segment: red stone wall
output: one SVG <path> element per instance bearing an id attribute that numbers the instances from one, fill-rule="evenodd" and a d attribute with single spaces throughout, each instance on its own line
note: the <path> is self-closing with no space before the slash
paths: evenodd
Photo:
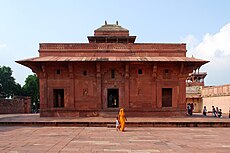
<path id="1" fill-rule="evenodd" d="M 0 99 L 0 114 L 10 114 L 27 113 L 31 113 L 31 99 L 28 97 L 23 97 L 23 98 L 7 99 Z"/>
<path id="2" fill-rule="evenodd" d="M 40 81 L 41 116 L 97 116 L 104 112 L 116 112 L 120 108 L 108 108 L 107 104 L 108 98 L 108 89 L 119 89 L 119 107 L 125 108 L 127 113 L 133 115 L 140 116 L 144 114 L 151 116 L 155 114 L 161 116 L 184 114 L 186 101 L 185 92 L 185 81 L 189 72 L 192 72 L 194 65 L 185 63 L 175 62 L 116 62 L 97 61 L 93 62 L 48 62 L 42 65 L 42 71 L 39 75 Z M 82 43 L 42 43 L 39 50 L 40 56 L 79 57 L 112 57 L 116 58 L 135 55 L 135 57 L 186 57 L 186 44 L 171 44 L 149 43 Z M 53 108 L 53 89 L 64 89 L 64 108 Z M 162 108 L 162 88 L 172 88 L 172 107 Z M 115 70 L 115 78 L 111 78 L 111 70 Z M 138 74 L 138 69 L 142 69 L 142 74 Z M 61 74 L 57 74 L 57 70 L 60 70 Z M 85 70 L 88 75 L 83 75 Z"/>
<path id="3" fill-rule="evenodd" d="M 40 91 L 42 96 L 40 97 L 41 109 L 41 116 L 98 116 L 102 112 L 110 111 L 117 112 L 119 108 L 108 108 L 107 103 L 108 99 L 107 95 L 108 89 L 119 89 L 119 107 L 125 108 L 128 114 L 130 114 L 138 116 L 143 114 L 144 112 L 150 116 L 155 115 L 163 116 L 184 114 L 183 110 L 185 110 L 185 83 L 186 75 L 182 72 L 180 64 L 172 63 L 131 62 L 84 62 L 64 63 L 60 64 L 54 64 L 50 63 L 45 65 L 44 69 L 45 75 L 40 75 Z M 54 89 L 64 89 L 64 108 L 54 108 L 53 99 Z M 172 107 L 162 108 L 162 88 L 172 88 Z M 111 78 L 111 71 L 113 68 L 115 72 L 115 78 Z M 138 74 L 138 69 L 142 69 L 142 74 Z M 57 70 L 60 70 L 60 74 L 57 74 Z M 167 74 L 165 74 L 165 69 L 167 69 Z M 84 73 L 86 70 L 86 76 Z"/>
<path id="4" fill-rule="evenodd" d="M 89 57 L 96 56 L 101 57 L 105 56 L 120 57 L 129 55 L 135 53 L 136 56 L 147 57 L 156 57 L 160 56 L 171 57 L 185 57 L 186 55 L 186 45 L 184 44 L 168 44 L 140 43 L 131 44 L 113 43 L 75 43 L 71 44 L 51 43 L 43 43 L 45 44 L 40 44 L 40 47 L 39 52 L 41 57 L 46 56 L 57 56 L 73 57 L 82 56 Z"/>
<path id="5" fill-rule="evenodd" d="M 152 65 L 150 64 L 140 63 L 132 63 L 134 64 L 130 64 L 130 105 L 130 109 L 137 109 L 141 110 L 143 109 L 152 110 L 154 107 L 154 102 L 153 85 L 155 82 L 153 78 L 152 77 Z M 138 74 L 138 69 L 142 70 L 142 74 Z"/>
<path id="6" fill-rule="evenodd" d="M 114 63 L 106 62 L 102 62 L 101 65 L 101 79 L 102 87 L 101 85 L 102 99 L 102 104 L 103 109 L 107 109 L 107 89 L 118 88 L 119 90 L 119 105 L 120 107 L 124 107 L 125 106 L 124 83 L 124 70 L 125 68 L 124 63 L 120 62 L 112 62 Z M 115 72 L 115 78 L 111 78 L 111 72 L 113 68 Z"/>
<path id="7" fill-rule="evenodd" d="M 79 110 L 83 110 L 81 109 L 87 110 L 96 109 L 100 108 L 100 104 L 97 103 L 97 95 L 96 76 L 96 66 L 94 62 L 90 63 L 90 62 L 82 62 L 74 64 L 74 86 L 75 92 L 73 96 L 75 97 L 74 104 L 76 109 Z M 84 76 L 84 72 L 85 70 L 87 74 L 85 75 Z"/>

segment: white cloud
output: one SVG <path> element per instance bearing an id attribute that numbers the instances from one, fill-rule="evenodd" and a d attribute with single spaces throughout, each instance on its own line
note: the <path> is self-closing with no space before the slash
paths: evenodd
<path id="1" fill-rule="evenodd" d="M 5 44 L 0 44 L 0 49 L 5 48 L 8 46 Z"/>
<path id="2" fill-rule="evenodd" d="M 190 34 L 184 38 L 183 41 L 184 42 L 187 44 L 187 56 L 191 57 L 194 53 L 192 52 L 194 51 L 196 47 L 199 43 L 198 39 L 196 39 L 196 37 Z"/>
<path id="3" fill-rule="evenodd" d="M 229 69 L 230 61 L 230 23 L 228 23 L 228 24 L 222 27 L 217 33 L 213 34 L 208 33 L 204 35 L 203 40 L 198 43 L 194 45 L 194 40 L 196 40 L 195 36 L 189 35 L 183 40 L 187 43 L 187 47 L 188 51 L 187 56 L 191 56 L 192 55 L 196 57 L 197 58 L 199 58 L 210 61 L 209 63 L 204 65 L 201 70 L 206 71 L 208 72 L 208 76 L 205 79 L 209 86 L 215 84 L 213 85 L 229 84 L 230 82 L 230 73 Z"/>
<path id="4" fill-rule="evenodd" d="M 223 58 L 230 55 L 230 23 L 229 23 L 222 28 L 221 28 L 219 32 L 215 34 L 209 34 L 209 33 L 204 36 L 203 40 L 196 48 L 196 52 L 200 55 L 209 59 L 216 58 Z"/>

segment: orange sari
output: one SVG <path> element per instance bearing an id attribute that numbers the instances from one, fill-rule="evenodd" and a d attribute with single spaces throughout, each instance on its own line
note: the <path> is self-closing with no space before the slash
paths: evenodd
<path id="1" fill-rule="evenodd" d="M 119 114 L 120 130 L 120 131 L 124 131 L 126 118 L 124 111 L 123 107 L 122 109 L 121 107 Z"/>

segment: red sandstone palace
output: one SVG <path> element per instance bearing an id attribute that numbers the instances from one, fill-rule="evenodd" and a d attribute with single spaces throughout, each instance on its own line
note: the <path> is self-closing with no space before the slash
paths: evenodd
<path id="1" fill-rule="evenodd" d="M 125 108 L 127 116 L 162 116 L 185 115 L 186 105 L 186 81 L 188 74 L 199 68 L 209 61 L 186 57 L 186 44 L 144 43 L 135 43 L 136 36 L 130 36 L 128 30 L 116 24 L 109 24 L 106 23 L 94 31 L 94 36 L 88 36 L 89 43 L 41 43 L 39 50 L 39 57 L 32 58 L 18 61 L 17 62 L 30 68 L 36 73 L 39 78 L 40 86 L 40 116 L 105 116 L 109 114 L 116 114 L 121 107 Z"/>

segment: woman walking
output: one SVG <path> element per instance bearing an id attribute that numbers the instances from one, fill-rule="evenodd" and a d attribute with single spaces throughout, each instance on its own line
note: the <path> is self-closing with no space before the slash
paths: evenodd
<path id="1" fill-rule="evenodd" d="M 124 132 L 125 125 L 125 121 L 127 121 L 127 119 L 125 115 L 124 110 L 122 107 L 119 112 L 119 116 L 118 116 L 120 124 L 120 131 Z"/>

